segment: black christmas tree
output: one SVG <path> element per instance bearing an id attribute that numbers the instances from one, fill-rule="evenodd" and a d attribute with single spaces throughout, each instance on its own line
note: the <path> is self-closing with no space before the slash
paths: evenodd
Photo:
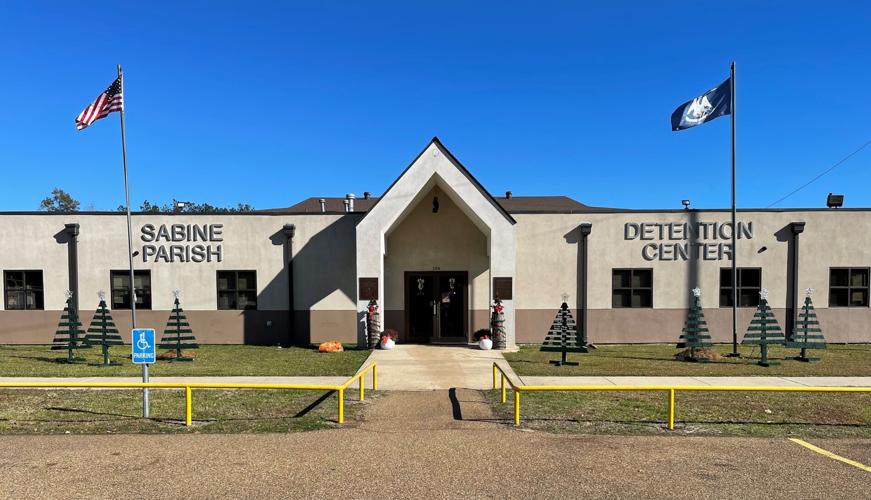
<path id="1" fill-rule="evenodd" d="M 806 291 L 806 296 L 804 304 L 800 313 L 796 327 L 791 338 L 786 342 L 786 346 L 792 348 L 801 348 L 800 354 L 794 358 L 799 361 L 806 362 L 819 360 L 819 358 L 808 358 L 806 355 L 806 349 L 826 349 L 826 344 L 811 298 L 813 290 L 809 288 Z"/>
<path id="2" fill-rule="evenodd" d="M 578 338 L 576 324 L 567 304 L 567 295 L 563 295 L 563 301 L 539 351 L 548 352 L 562 352 L 561 361 L 553 360 L 549 362 L 557 366 L 568 365 L 577 365 L 580 363 L 567 361 L 567 353 L 572 352 L 587 353 L 589 348 Z"/>
<path id="3" fill-rule="evenodd" d="M 68 363 L 84 363 L 85 359 L 77 356 L 77 350 L 83 348 L 89 348 L 90 346 L 85 336 L 85 332 L 81 330 L 82 325 L 79 320 L 78 314 L 73 299 L 73 292 L 68 290 L 66 293 L 67 300 L 53 342 L 51 350 L 67 350 L 67 358 L 60 358 L 56 361 Z"/>
<path id="4" fill-rule="evenodd" d="M 701 289 L 697 287 L 692 290 L 694 298 L 678 343 L 676 348 L 689 348 L 689 353 L 683 359 L 690 362 L 706 361 L 708 360 L 696 357 L 696 349 L 702 347 L 712 347 L 711 339 L 700 301 Z"/>
<path id="5" fill-rule="evenodd" d="M 86 340 L 93 346 L 101 346 L 102 350 L 103 362 L 97 366 L 115 366 L 120 364 L 116 362 L 110 362 L 109 357 L 109 347 L 123 345 L 123 340 L 116 327 L 113 319 L 105 301 L 105 295 L 102 291 L 98 293 L 100 302 L 87 331 Z"/>
<path id="6" fill-rule="evenodd" d="M 746 333 L 742 341 L 742 345 L 760 345 L 761 358 L 758 364 L 761 366 L 767 367 L 772 364 L 778 363 L 768 361 L 768 345 L 784 345 L 785 340 L 781 329 L 767 302 L 768 291 L 763 288 L 760 292 L 760 302 Z"/>
<path id="7" fill-rule="evenodd" d="M 193 357 L 183 356 L 182 349 L 197 349 L 198 345 L 189 324 L 183 309 L 181 308 L 179 299 L 180 291 L 176 290 L 172 292 L 175 296 L 174 307 L 170 314 L 168 322 L 157 348 L 164 349 L 175 349 L 175 356 L 169 361 L 193 361 Z"/>

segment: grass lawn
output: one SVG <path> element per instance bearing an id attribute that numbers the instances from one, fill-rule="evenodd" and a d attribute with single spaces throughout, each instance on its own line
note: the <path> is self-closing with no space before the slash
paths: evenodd
<path id="1" fill-rule="evenodd" d="M 779 437 L 789 436 L 831 438 L 871 438 L 871 394 L 863 393 L 846 394 L 732 393 L 676 393 L 675 431 L 667 431 L 668 405 L 666 392 L 590 392 L 592 393 L 524 393 L 521 402 L 522 427 L 555 432 L 598 434 L 656 434 Z M 497 416 L 513 422 L 513 401 L 510 392 L 508 403 L 499 404 L 499 391 L 487 391 Z"/>
<path id="2" fill-rule="evenodd" d="M 65 434 L 148 433 L 213 433 L 292 432 L 337 427 L 337 394 L 313 391 L 259 390 L 217 390 L 195 389 L 193 393 L 193 427 L 184 426 L 185 403 L 184 390 L 151 390 L 151 419 L 141 419 L 141 390 L 29 390 L 5 389 L 0 392 L 0 434 Z M 363 406 L 369 402 L 370 397 L 364 402 L 358 401 L 353 390 L 345 395 L 345 425 L 352 425 Z"/>
<path id="3" fill-rule="evenodd" d="M 235 345 L 203 345 L 199 349 L 188 351 L 197 357 L 193 362 L 174 362 L 160 361 L 149 368 L 151 377 L 169 376 L 352 376 L 370 354 L 370 350 L 359 350 L 349 345 L 342 353 L 320 353 L 315 349 L 295 347 L 287 348 Z M 110 350 L 111 359 L 122 364 L 111 367 L 101 367 L 88 364 L 71 365 L 56 362 L 56 358 L 66 358 L 66 351 L 51 351 L 49 345 L 0 345 L 0 376 L 59 377 L 126 376 L 137 376 L 141 374 L 141 368 L 130 361 L 130 346 L 117 346 Z M 92 364 L 102 361 L 100 348 L 80 349 L 79 354 Z"/>
<path id="4" fill-rule="evenodd" d="M 739 346 L 740 358 L 724 358 L 720 361 L 705 363 L 693 363 L 677 361 L 672 356 L 679 351 L 673 344 L 634 344 L 630 345 L 602 345 L 586 354 L 569 353 L 569 360 L 580 362 L 580 366 L 566 366 L 558 367 L 547 362 L 559 359 L 560 353 L 540 352 L 538 346 L 524 346 L 517 352 L 503 354 L 518 375 L 539 376 L 581 375 L 646 376 L 871 376 L 871 344 L 829 345 L 827 350 L 809 350 L 809 356 L 822 358 L 817 362 L 805 363 L 785 358 L 796 356 L 799 350 L 774 346 L 769 352 L 769 359 L 782 361 L 781 365 L 775 365 L 765 368 L 756 364 L 759 358 L 759 349 Z M 722 355 L 731 352 L 731 345 L 716 345 L 713 349 Z"/>

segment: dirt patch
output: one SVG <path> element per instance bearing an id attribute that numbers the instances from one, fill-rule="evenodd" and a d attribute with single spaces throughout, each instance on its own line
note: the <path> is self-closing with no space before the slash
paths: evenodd
<path id="1" fill-rule="evenodd" d="M 723 358 L 716 352 L 710 349 L 702 347 L 699 347 L 695 349 L 694 357 L 697 359 L 709 361 L 718 361 Z M 674 355 L 674 358 L 679 361 L 685 361 L 691 356 L 691 349 L 686 349 Z"/>

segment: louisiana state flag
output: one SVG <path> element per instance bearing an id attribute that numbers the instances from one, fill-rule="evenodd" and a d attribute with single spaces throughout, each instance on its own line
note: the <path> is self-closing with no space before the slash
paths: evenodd
<path id="1" fill-rule="evenodd" d="M 732 114 L 732 82 L 730 77 L 717 87 L 679 106 L 671 115 L 672 131 L 678 131 L 700 125 L 721 116 Z"/>

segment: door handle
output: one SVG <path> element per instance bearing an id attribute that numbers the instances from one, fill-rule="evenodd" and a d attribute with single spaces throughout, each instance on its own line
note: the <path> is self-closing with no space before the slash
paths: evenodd
<path id="1" fill-rule="evenodd" d="M 432 301 L 433 311 L 433 316 L 437 316 L 437 303 L 436 301 Z"/>

